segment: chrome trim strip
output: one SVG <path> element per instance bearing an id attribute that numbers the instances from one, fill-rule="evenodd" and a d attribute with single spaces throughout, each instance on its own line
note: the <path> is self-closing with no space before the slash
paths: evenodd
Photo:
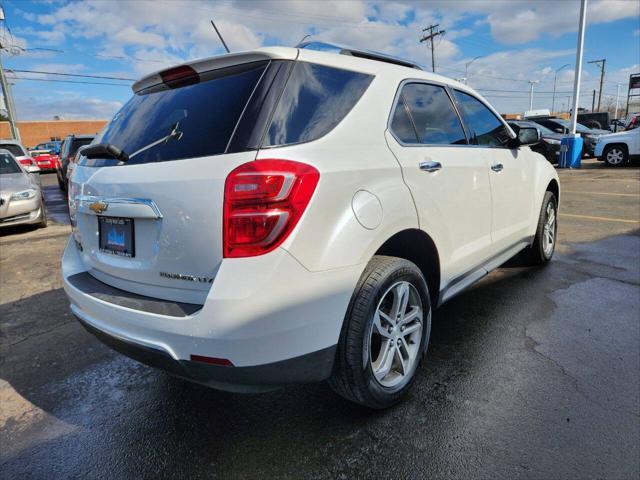
<path id="1" fill-rule="evenodd" d="M 445 287 L 440 290 L 438 306 L 449 300 L 469 287 L 499 266 L 514 256 L 523 249 L 531 245 L 536 235 L 531 235 L 524 238 L 499 252 L 480 264 L 468 270 L 464 273 L 451 280 Z M 488 269 L 486 268 L 503 256 L 507 255 L 512 251 L 521 245 L 525 245 L 514 253 L 510 255 L 494 267 Z M 449 292 L 475 275 L 480 277 L 475 279 L 458 291 L 450 295 Z"/>
<path id="2" fill-rule="evenodd" d="M 103 196 L 81 195 L 76 195 L 75 200 L 78 204 L 78 210 L 83 209 L 83 213 L 90 213 L 96 215 L 96 213 L 88 209 L 89 204 L 98 202 L 108 204 L 117 204 L 140 205 L 146 206 L 150 208 L 158 219 L 162 219 L 163 215 L 155 202 L 151 199 L 139 198 L 111 197 Z"/>

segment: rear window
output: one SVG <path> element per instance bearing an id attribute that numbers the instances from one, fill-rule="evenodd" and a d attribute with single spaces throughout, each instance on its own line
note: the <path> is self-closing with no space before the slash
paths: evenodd
<path id="1" fill-rule="evenodd" d="M 104 130 L 99 142 L 113 144 L 128 154 L 130 158 L 127 164 L 137 164 L 206 156 L 224 153 L 240 116 L 255 87 L 268 64 L 264 61 L 215 70 L 201 75 L 201 81 L 195 84 L 167 90 L 154 89 L 147 93 L 143 91 L 133 96 L 114 117 Z M 171 133 L 174 129 L 182 134 L 177 138 L 148 147 Z M 86 161 L 96 166 L 94 162 Z"/>
<path id="2" fill-rule="evenodd" d="M 0 144 L 0 149 L 4 149 L 10 152 L 15 156 L 27 156 L 26 152 L 24 152 L 24 151 L 20 145 L 14 144 Z"/>
<path id="3" fill-rule="evenodd" d="M 263 146 L 277 146 L 311 141 L 320 138 L 334 128 L 347 114 L 361 97 L 373 79 L 371 75 L 325 66 L 303 62 L 297 62 L 287 83 L 279 103 L 272 118 Z"/>
<path id="4" fill-rule="evenodd" d="M 69 154 L 74 157 L 80 147 L 88 145 L 93 141 L 93 138 L 74 138 L 71 145 L 71 150 Z"/>

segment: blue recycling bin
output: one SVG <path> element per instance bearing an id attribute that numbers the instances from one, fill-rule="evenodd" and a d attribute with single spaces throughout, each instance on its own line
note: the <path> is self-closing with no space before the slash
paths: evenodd
<path id="1" fill-rule="evenodd" d="M 583 141 L 582 137 L 576 134 L 575 136 L 570 136 L 562 138 L 560 148 L 560 152 L 558 166 L 560 168 L 581 168 L 581 159 L 583 147 Z"/>

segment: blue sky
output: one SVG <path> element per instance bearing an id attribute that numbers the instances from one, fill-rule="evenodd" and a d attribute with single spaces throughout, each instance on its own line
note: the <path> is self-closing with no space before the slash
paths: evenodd
<path id="1" fill-rule="evenodd" d="M 535 80 L 534 108 L 551 108 L 554 70 L 568 63 L 558 74 L 556 109 L 566 108 L 573 81 L 579 2 L 572 0 L 542 0 L 394 1 L 380 2 L 336 0 L 314 1 L 173 1 L 169 0 L 99 1 L 30 1 L 2 0 L 6 19 L 0 26 L 0 39 L 4 47 L 2 59 L 6 69 L 27 70 L 131 79 L 179 62 L 224 52 L 208 20 L 214 18 L 232 50 L 245 50 L 264 45 L 294 45 L 307 33 L 315 40 L 335 42 L 382 51 L 413 60 L 429 67 L 431 61 L 427 46 L 418 42 L 422 28 L 436 22 L 447 32 L 436 40 L 436 72 L 454 78 L 464 77 L 465 64 L 479 56 L 468 68 L 468 82 L 503 112 L 521 112 L 529 107 L 528 80 Z M 109 118 L 129 98 L 131 81 L 17 72 L 9 74 L 19 119 L 84 118 Z M 640 73 L 640 0 L 589 0 L 584 61 L 607 58 L 603 104 L 614 102 L 618 82 L 621 86 L 623 105 L 629 73 Z M 599 71 L 596 65 L 584 65 L 580 106 L 591 106 L 591 91 L 598 88 Z"/>

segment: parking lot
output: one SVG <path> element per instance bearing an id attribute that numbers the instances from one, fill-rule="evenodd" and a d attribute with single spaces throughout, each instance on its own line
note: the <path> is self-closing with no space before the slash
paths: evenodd
<path id="1" fill-rule="evenodd" d="M 61 284 L 59 261 L 69 233 L 63 198 L 52 175 L 43 175 L 50 222 L 46 230 L 14 229 L 0 232 L 1 285 L 0 475 L 4 478 L 256 478 L 366 478 L 375 476 L 386 478 L 639 478 L 640 469 L 640 168 L 608 169 L 589 159 L 581 170 L 561 171 L 560 245 L 554 260 L 544 269 L 522 268 L 514 260 L 435 312 L 430 350 L 408 399 L 393 409 L 375 413 L 338 398 L 325 384 L 300 386 L 263 394 L 245 395 L 223 393 L 179 380 L 114 353 L 91 336 L 72 318 Z"/>

